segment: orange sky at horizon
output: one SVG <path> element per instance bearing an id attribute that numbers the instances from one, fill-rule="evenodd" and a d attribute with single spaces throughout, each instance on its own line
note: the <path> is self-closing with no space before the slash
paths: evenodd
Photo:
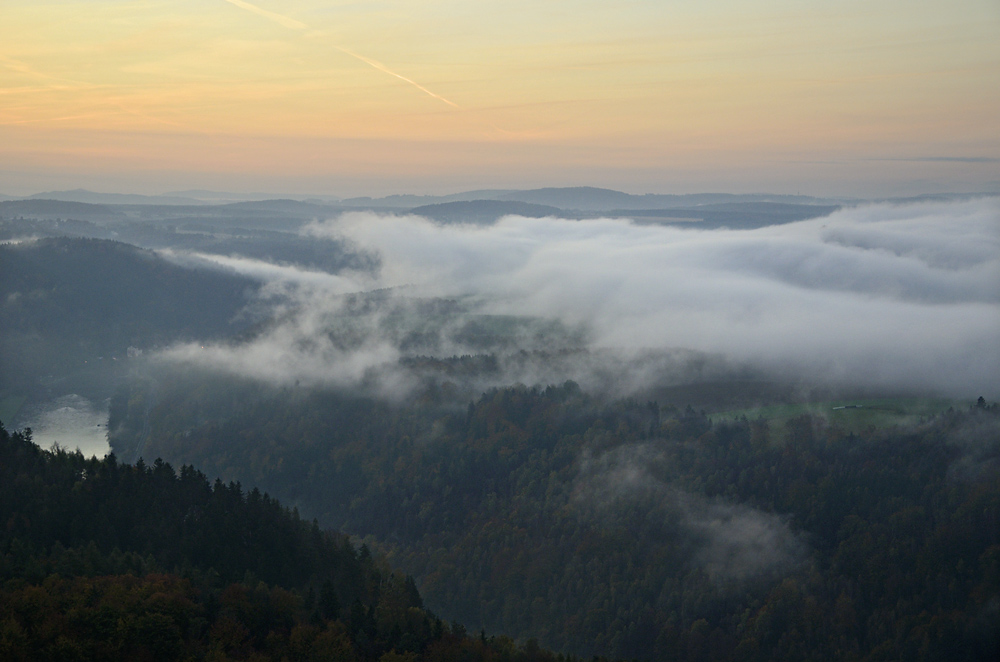
<path id="1" fill-rule="evenodd" d="M 523 2 L 387 1 L 379 3 L 218 0 L 208 2 L 41 0 L 26 5 L 0 4 L 0 193 L 19 195 L 60 188 L 156 193 L 188 187 L 344 195 L 449 192 L 469 188 L 595 185 L 639 192 L 688 192 L 700 190 L 799 192 L 826 195 L 872 195 L 961 190 L 1000 190 L 1000 6 L 995 0 L 846 2 L 713 0 L 705 2 Z"/>

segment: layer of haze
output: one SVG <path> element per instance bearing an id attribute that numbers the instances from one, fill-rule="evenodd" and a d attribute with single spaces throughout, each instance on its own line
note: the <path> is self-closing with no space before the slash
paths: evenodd
<path id="1" fill-rule="evenodd" d="M 447 340 L 410 353 L 450 356 L 477 352 L 457 332 L 472 314 L 542 320 L 540 332 L 521 331 L 527 350 L 588 349 L 578 365 L 566 358 L 552 374 L 520 367 L 506 378 L 532 383 L 574 378 L 585 382 L 595 374 L 594 356 L 610 357 L 627 374 L 642 364 L 647 382 L 678 366 L 678 351 L 695 351 L 809 383 L 996 398 L 1000 359 L 1000 205 L 995 197 L 958 202 L 845 207 L 828 217 L 744 232 L 636 224 L 626 219 L 572 220 L 507 217 L 491 226 L 441 225 L 419 217 L 355 213 L 310 225 L 303 231 L 317 238 L 345 238 L 382 258 L 379 274 L 342 274 L 327 279 L 291 268 L 267 271 L 260 263 L 233 258 L 201 257 L 270 280 L 267 290 L 282 307 L 279 321 L 253 341 L 236 346 L 188 346 L 172 349 L 169 358 L 285 383 L 359 384 L 405 355 L 404 339 L 439 334 Z M 461 311 L 432 330 L 418 303 L 440 297 L 462 303 Z M 344 293 L 382 288 L 378 306 L 361 307 Z M 407 389 L 406 375 L 393 369 L 379 377 L 388 391 Z"/>
<path id="2" fill-rule="evenodd" d="M 459 3 L 454 0 L 364 3 L 256 0 L 198 1 L 40 0 L 29 3 L 3 3 L 0 20 L 0 193 L 17 194 L 81 186 L 105 191 L 148 192 L 193 188 L 341 194 L 450 192 L 466 188 L 593 184 L 638 192 L 757 191 L 869 196 L 947 190 L 997 190 L 1000 177 L 1000 6 L 993 0 L 850 0 L 833 4 L 795 0 L 612 3 L 585 1 Z"/>
<path id="3" fill-rule="evenodd" d="M 16 427 L 31 427 L 34 442 L 43 448 L 49 448 L 56 444 L 71 452 L 79 450 L 87 457 L 93 456 L 102 457 L 109 451 L 106 425 L 108 418 L 108 402 L 100 406 L 77 394 L 70 394 L 40 405 L 23 415 Z"/>

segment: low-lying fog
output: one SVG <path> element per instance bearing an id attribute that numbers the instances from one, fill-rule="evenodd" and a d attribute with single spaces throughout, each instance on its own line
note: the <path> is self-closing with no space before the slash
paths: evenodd
<path id="1" fill-rule="evenodd" d="M 108 402 L 94 403 L 86 398 L 76 394 L 69 394 L 39 405 L 24 413 L 16 428 L 31 428 L 34 442 L 43 448 L 50 448 L 55 444 L 70 451 L 78 449 L 87 457 L 93 456 L 102 457 L 108 452 L 109 446 L 107 436 Z"/>
<path id="2" fill-rule="evenodd" d="M 397 368 L 400 357 L 418 355 L 449 356 L 482 352 L 481 335 L 467 333 L 472 319 L 488 325 L 525 317 L 542 321 L 514 332 L 528 346 L 507 348 L 549 351 L 588 349 L 588 365 L 565 359 L 551 376 L 536 366 L 502 374 L 504 379 L 543 382 L 594 375 L 593 355 L 607 357 L 601 370 L 669 370 L 679 350 L 704 353 L 726 362 L 813 384 L 856 385 L 897 391 L 997 398 L 1000 369 L 1000 203 L 995 197 L 963 201 L 903 205 L 875 204 L 839 210 L 828 217 L 752 230 L 698 230 L 695 223 L 682 226 L 642 225 L 626 219 L 572 220 L 508 216 L 491 225 L 438 224 L 420 217 L 352 213 L 308 225 L 302 232 L 318 240 L 343 239 L 382 258 L 379 272 L 326 274 L 229 256 L 175 255 L 176 259 L 207 261 L 268 281 L 265 291 L 281 317 L 252 340 L 238 344 L 187 345 L 171 348 L 162 357 L 283 383 L 356 385 L 377 376 L 382 390 L 399 394 L 408 388 L 408 377 Z M 344 294 L 389 289 L 364 305 Z M 448 310 L 426 308 L 437 297 L 456 303 Z"/>

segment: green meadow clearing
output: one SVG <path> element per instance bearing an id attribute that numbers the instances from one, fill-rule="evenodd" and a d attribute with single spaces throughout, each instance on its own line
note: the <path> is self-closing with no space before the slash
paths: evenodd
<path id="1" fill-rule="evenodd" d="M 860 433 L 873 428 L 880 429 L 895 426 L 916 424 L 951 408 L 966 408 L 974 402 L 939 398 L 882 398 L 878 399 L 845 399 L 808 403 L 771 405 L 726 411 L 712 414 L 709 418 L 718 423 L 745 417 L 749 420 L 767 419 L 773 428 L 783 427 L 786 422 L 805 414 L 825 420 L 828 424 L 848 432 Z"/>

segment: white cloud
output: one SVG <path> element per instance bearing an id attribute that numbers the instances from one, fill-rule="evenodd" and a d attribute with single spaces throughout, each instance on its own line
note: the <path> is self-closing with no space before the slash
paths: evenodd
<path id="1" fill-rule="evenodd" d="M 1000 208 L 995 198 L 904 206 L 876 205 L 844 209 L 825 218 L 746 231 L 634 224 L 626 219 L 572 220 L 508 217 L 491 226 L 440 225 L 419 217 L 352 213 L 304 229 L 314 237 L 344 238 L 381 256 L 382 272 L 370 282 L 354 275 L 301 292 L 298 311 L 254 344 L 217 350 L 228 355 L 283 356 L 281 363 L 314 375 L 343 369 L 346 357 L 317 350 L 329 322 L 342 316 L 342 301 L 333 295 L 359 287 L 401 288 L 401 297 L 456 297 L 480 313 L 554 318 L 570 329 L 584 329 L 588 346 L 618 357 L 683 349 L 716 354 L 815 383 L 855 383 L 897 389 L 919 388 L 954 394 L 998 396 L 996 377 L 1000 372 Z M 398 302 L 390 322 L 384 307 L 368 328 L 364 357 L 389 361 L 398 356 L 402 327 L 423 324 L 417 311 L 401 315 Z M 436 356 L 474 351 L 453 339 L 433 346 Z M 435 332 L 461 327 L 463 317 L 437 324 Z"/>
<path id="2" fill-rule="evenodd" d="M 179 251 L 172 249 L 159 249 L 158 253 L 165 258 L 180 264 L 188 266 L 218 268 L 236 272 L 274 286 L 276 290 L 294 286 L 318 288 L 326 292 L 341 293 L 357 292 L 371 287 L 372 279 L 364 274 L 349 272 L 333 274 L 324 271 L 307 269 L 294 265 L 276 264 L 262 260 L 235 255 L 225 255 L 191 251 Z"/>

